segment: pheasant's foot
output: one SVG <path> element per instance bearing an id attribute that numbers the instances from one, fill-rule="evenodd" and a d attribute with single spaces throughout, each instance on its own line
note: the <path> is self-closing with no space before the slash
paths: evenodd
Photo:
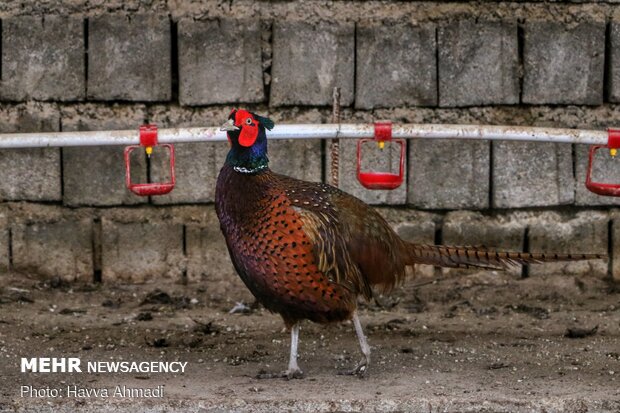
<path id="1" fill-rule="evenodd" d="M 268 379 L 285 378 L 288 380 L 296 379 L 300 379 L 304 378 L 303 370 L 298 369 L 291 369 L 281 372 L 268 372 L 264 370 L 259 371 L 256 377 L 258 379 Z"/>
<path id="2" fill-rule="evenodd" d="M 296 369 L 288 369 L 287 371 L 283 372 L 285 377 L 289 380 L 294 379 L 300 379 L 304 378 L 304 374 L 303 371 L 298 368 Z"/>
<path id="3" fill-rule="evenodd" d="M 357 376 L 360 378 L 365 378 L 367 375 L 369 365 L 367 360 L 363 358 L 363 360 L 359 362 L 357 366 L 354 369 L 342 371 L 337 374 L 341 375 Z"/>
<path id="4" fill-rule="evenodd" d="M 247 314 L 251 312 L 252 311 L 251 307 L 242 302 L 236 302 L 234 306 L 229 310 L 229 314 L 235 314 L 240 313 Z"/>

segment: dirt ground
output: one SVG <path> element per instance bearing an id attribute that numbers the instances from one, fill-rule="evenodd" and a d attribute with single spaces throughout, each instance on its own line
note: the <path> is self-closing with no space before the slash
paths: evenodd
<path id="1" fill-rule="evenodd" d="M 306 374 L 301 380 L 256 379 L 257 372 L 284 370 L 288 359 L 289 336 L 278 316 L 259 308 L 243 314 L 227 314 L 239 294 L 235 291 L 220 300 L 209 299 L 209 283 L 187 285 L 154 283 L 139 285 L 100 284 L 90 285 L 66 284 L 56 280 L 46 281 L 15 274 L 0 275 L 0 411 L 140 411 L 165 412 L 180 411 L 422 411 L 433 412 L 512 411 L 620 412 L 620 288 L 594 277 L 547 276 L 524 279 L 500 273 L 474 273 L 420 286 L 407 285 L 379 303 L 362 306 L 361 317 L 373 351 L 369 376 L 363 379 L 336 374 L 358 361 L 358 345 L 351 323 L 327 326 L 304 323 L 301 331 L 299 364 Z M 157 373 L 20 373 L 20 357 L 79 357 L 84 361 L 187 361 L 185 374 Z M 132 387 L 165 387 L 162 398 L 45 398 L 21 397 L 21 385 L 56 388 L 74 384 L 89 388 L 112 388 L 120 384 Z"/>

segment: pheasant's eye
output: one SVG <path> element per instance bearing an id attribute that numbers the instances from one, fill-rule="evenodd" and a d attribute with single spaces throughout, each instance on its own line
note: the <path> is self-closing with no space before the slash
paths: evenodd
<path id="1" fill-rule="evenodd" d="M 252 124 L 252 120 L 251 118 L 247 118 L 245 121 L 245 122 L 247 125 L 251 125 Z"/>

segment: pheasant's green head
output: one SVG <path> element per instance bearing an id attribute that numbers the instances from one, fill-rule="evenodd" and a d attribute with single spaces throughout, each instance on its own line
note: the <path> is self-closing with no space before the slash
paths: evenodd
<path id="1" fill-rule="evenodd" d="M 248 173 L 256 173 L 266 168 L 268 163 L 266 130 L 271 130 L 274 126 L 274 122 L 270 119 L 263 117 L 242 109 L 233 109 L 230 114 L 227 122 L 222 125 L 221 130 L 226 131 L 231 148 L 227 157 L 226 162 L 234 167 L 237 172 Z"/>

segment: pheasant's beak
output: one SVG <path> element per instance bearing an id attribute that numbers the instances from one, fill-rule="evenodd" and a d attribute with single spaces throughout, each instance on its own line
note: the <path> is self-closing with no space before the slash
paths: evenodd
<path id="1" fill-rule="evenodd" d="M 236 131 L 240 129 L 240 128 L 234 125 L 234 123 L 233 119 L 230 119 L 220 127 L 220 131 Z"/>

